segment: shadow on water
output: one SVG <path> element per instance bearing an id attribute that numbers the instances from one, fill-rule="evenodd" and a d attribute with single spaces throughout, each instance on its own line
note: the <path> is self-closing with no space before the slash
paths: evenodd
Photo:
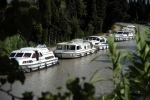
<path id="1" fill-rule="evenodd" d="M 134 46 L 118 46 L 118 49 L 126 49 L 135 50 L 137 48 Z"/>
<path id="2" fill-rule="evenodd" d="M 102 62 L 107 63 L 111 63 L 111 61 L 109 60 L 93 60 L 96 62 Z"/>

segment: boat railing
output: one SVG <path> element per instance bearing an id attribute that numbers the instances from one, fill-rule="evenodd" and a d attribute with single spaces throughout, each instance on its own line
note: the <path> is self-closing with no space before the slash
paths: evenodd
<path id="1" fill-rule="evenodd" d="M 74 39 L 70 42 L 74 42 L 79 43 L 83 42 L 83 39 Z"/>
<path id="2" fill-rule="evenodd" d="M 45 44 L 41 45 L 43 44 L 40 44 L 36 47 L 39 48 L 47 48 Z"/>

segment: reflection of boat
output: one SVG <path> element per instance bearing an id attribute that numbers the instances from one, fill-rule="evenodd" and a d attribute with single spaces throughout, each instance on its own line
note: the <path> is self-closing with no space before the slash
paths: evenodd
<path id="1" fill-rule="evenodd" d="M 87 39 L 88 41 L 92 43 L 97 50 L 106 49 L 110 48 L 109 47 L 107 41 L 107 39 L 105 37 L 101 36 L 89 36 Z"/>
<path id="2" fill-rule="evenodd" d="M 86 55 L 91 54 L 95 52 L 96 48 L 95 48 L 87 41 L 83 41 L 83 39 L 75 39 L 70 42 L 67 42 L 57 43 L 56 50 L 54 52 L 55 56 L 59 57 L 60 58 L 74 58 L 81 57 Z"/>
<path id="3" fill-rule="evenodd" d="M 9 58 L 15 58 L 18 62 L 21 70 L 25 72 L 29 72 L 34 70 L 38 70 L 42 68 L 46 68 L 53 65 L 58 64 L 58 58 L 55 57 L 52 51 L 49 51 L 47 47 L 45 46 L 47 45 L 38 45 L 38 46 L 34 48 L 35 47 L 29 47 L 21 48 L 20 50 L 16 50 L 12 51 Z"/>

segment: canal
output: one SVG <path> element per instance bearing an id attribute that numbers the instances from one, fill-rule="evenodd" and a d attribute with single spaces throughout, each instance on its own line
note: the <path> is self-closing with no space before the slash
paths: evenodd
<path id="1" fill-rule="evenodd" d="M 19 82 L 17 81 L 13 84 L 11 93 L 17 96 L 22 97 L 22 93 L 23 93 L 26 91 L 30 92 L 32 91 L 34 96 L 34 100 L 41 96 L 41 93 L 44 92 L 48 91 L 54 94 L 55 94 L 58 92 L 57 87 L 62 87 L 62 92 L 65 92 L 66 90 L 66 82 L 69 77 L 80 77 L 78 78 L 86 77 L 86 80 L 84 81 L 88 82 L 96 70 L 100 70 L 100 76 L 98 77 L 104 78 L 108 78 L 112 77 L 112 72 L 110 69 L 106 69 L 106 67 L 108 67 L 112 66 L 112 64 L 107 55 L 109 55 L 109 50 L 101 50 L 96 53 L 81 58 L 73 59 L 59 59 L 60 65 L 54 66 L 55 67 L 50 67 L 47 69 L 43 69 L 39 71 L 28 73 L 25 74 L 26 78 L 25 82 L 23 85 Z M 110 82 L 107 81 L 103 82 L 99 82 L 94 84 L 95 88 L 96 86 L 96 91 L 95 96 L 99 96 L 100 95 L 107 92 L 111 92 L 113 89 L 113 84 Z M 118 48 L 119 50 L 126 49 L 135 50 L 135 42 L 136 41 L 132 40 L 131 41 L 117 42 L 119 46 Z M 11 100 L 11 99 L 6 93 L 0 92 L 0 100 Z M 6 83 L 2 88 L 6 90 L 10 88 L 10 84 Z M 97 58 L 93 61 L 91 61 L 95 58 Z"/>

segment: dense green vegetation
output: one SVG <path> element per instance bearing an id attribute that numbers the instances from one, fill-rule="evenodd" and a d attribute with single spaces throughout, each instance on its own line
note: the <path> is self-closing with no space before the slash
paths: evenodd
<path id="1" fill-rule="evenodd" d="M 145 4 L 144 2 L 147 0 L 138 0 L 136 3 L 136 0 L 132 1 L 132 0 L 80 0 L 26 0 L 12 0 L 8 4 L 6 0 L 1 0 L 0 7 L 0 38 L 1 42 L 0 44 L 7 44 L 4 41 L 8 43 L 7 38 L 15 37 L 19 33 L 20 37 L 24 38 L 24 44 L 19 46 L 33 46 L 30 44 L 45 44 L 49 46 L 54 45 L 59 42 L 66 41 L 70 40 L 74 38 L 84 38 L 90 35 L 99 34 L 108 32 L 115 23 L 118 22 L 122 21 L 127 22 L 148 22 L 150 19 L 149 12 L 150 14 L 150 5 L 148 0 Z M 13 50 L 18 48 L 16 48 L 6 47 Z M 11 42 L 11 45 L 15 45 L 14 42 Z"/>

